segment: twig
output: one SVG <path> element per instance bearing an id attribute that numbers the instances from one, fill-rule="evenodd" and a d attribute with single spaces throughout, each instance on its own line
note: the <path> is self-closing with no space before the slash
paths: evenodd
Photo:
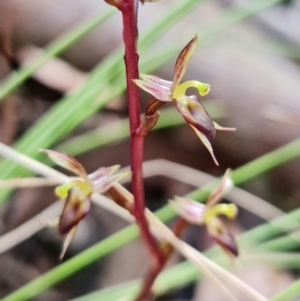
<path id="1" fill-rule="evenodd" d="M 59 181 L 53 179 L 43 178 L 38 178 L 35 177 L 31 178 L 18 178 L 14 179 L 0 180 L 0 187 L 1 189 L 8 188 L 20 188 L 39 187 L 52 186 L 56 185 L 60 183 Z"/>
<path id="2" fill-rule="evenodd" d="M 64 183 L 69 181 L 69 177 L 40 162 L 27 156 L 0 142 L 0 155 L 9 159 L 13 160 L 14 162 L 18 163 L 23 166 L 36 173 L 39 174 L 43 175 L 51 179 Z"/>
<path id="3" fill-rule="evenodd" d="M 44 214 L 39 214 L 35 216 L 29 220 L 13 230 L 0 237 L 0 254 L 5 252 L 24 241 L 30 237 L 46 227 L 48 223 L 46 216 L 58 216 L 61 211 L 63 207 L 61 202 L 56 202 L 50 206 L 46 209 Z"/>

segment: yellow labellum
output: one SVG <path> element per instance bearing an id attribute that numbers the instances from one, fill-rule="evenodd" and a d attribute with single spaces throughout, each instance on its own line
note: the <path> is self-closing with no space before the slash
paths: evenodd
<path id="1" fill-rule="evenodd" d="M 219 215 L 223 215 L 230 219 L 234 219 L 237 215 L 238 211 L 237 206 L 234 204 L 218 204 L 210 208 L 207 208 L 204 215 L 204 223 L 207 224 L 208 224 Z"/>
<path id="2" fill-rule="evenodd" d="M 180 84 L 175 88 L 172 94 L 172 96 L 175 100 L 179 101 L 183 99 L 184 99 L 185 94 L 187 89 L 193 87 L 197 88 L 201 96 L 204 96 L 208 94 L 210 90 L 210 85 L 205 83 L 204 83 L 197 81 L 191 80 Z"/>

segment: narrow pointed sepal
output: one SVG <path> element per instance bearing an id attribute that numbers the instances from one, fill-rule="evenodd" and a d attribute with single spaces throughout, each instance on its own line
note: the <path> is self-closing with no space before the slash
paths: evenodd
<path id="1" fill-rule="evenodd" d="M 87 173 L 86 171 L 79 161 L 73 157 L 67 154 L 52 150 L 44 149 L 39 149 L 39 151 L 45 153 L 53 162 L 62 167 L 72 172 L 80 177 L 85 178 L 87 177 Z"/>
<path id="2" fill-rule="evenodd" d="M 106 191 L 112 187 L 115 183 L 119 182 L 127 177 L 132 173 L 128 172 L 121 172 L 115 173 L 119 170 L 120 166 L 119 165 L 116 165 L 108 167 L 103 167 L 99 169 L 92 174 L 89 175 L 89 178 L 92 184 L 93 188 L 93 192 L 98 193 L 102 193 Z"/>
<path id="3" fill-rule="evenodd" d="M 97 182 L 102 180 L 102 178 L 107 177 L 115 173 L 119 170 L 121 166 L 119 165 L 115 165 L 107 167 L 102 167 L 98 169 L 92 173 L 88 175 L 89 180 L 92 182 Z"/>
<path id="4" fill-rule="evenodd" d="M 59 258 L 60 261 L 63 260 L 63 259 L 70 244 L 74 236 L 77 229 L 77 225 L 73 227 L 67 234 L 65 238 Z"/>
<path id="5" fill-rule="evenodd" d="M 196 34 L 195 36 L 184 48 L 180 53 L 177 59 L 175 66 L 173 83 L 172 88 L 173 91 L 175 88 L 180 82 L 186 71 L 188 64 L 196 49 L 198 45 L 198 38 Z"/>
<path id="6" fill-rule="evenodd" d="M 171 91 L 169 87 L 164 85 L 164 80 L 160 83 L 148 80 L 144 80 L 136 79 L 135 78 L 134 83 L 142 89 L 161 101 L 167 102 L 171 102 L 172 100 L 171 95 Z"/>
<path id="7" fill-rule="evenodd" d="M 216 130 L 227 131 L 236 131 L 236 128 L 223 127 L 218 124 L 217 123 L 213 121 L 214 126 Z"/>
<path id="8" fill-rule="evenodd" d="M 200 225 L 203 224 L 203 219 L 206 208 L 206 206 L 205 205 L 189 199 L 180 197 L 175 197 L 175 199 L 173 200 L 169 200 L 169 204 L 174 211 L 181 217 L 189 223 L 194 224 Z"/>
<path id="9" fill-rule="evenodd" d="M 144 115 L 146 116 L 142 119 L 141 124 L 139 128 L 136 132 L 137 135 L 146 136 L 151 129 L 155 126 L 158 120 L 159 120 L 160 114 L 157 110 L 153 115 Z"/>
<path id="10" fill-rule="evenodd" d="M 145 115 L 146 116 L 150 116 L 154 115 L 161 106 L 165 104 L 165 102 L 163 102 L 155 98 L 152 98 L 148 103 L 146 108 Z"/>
<path id="11" fill-rule="evenodd" d="M 91 205 L 90 194 L 88 194 L 77 187 L 72 187 L 69 191 L 59 222 L 58 229 L 61 234 L 66 234 L 74 227 L 87 215 L 90 210 Z"/>
<path id="12" fill-rule="evenodd" d="M 158 84 L 162 86 L 167 87 L 171 89 L 172 85 L 172 82 L 170 81 L 165 80 L 153 75 L 141 74 L 140 73 L 140 78 L 145 81 L 150 82 L 152 82 Z"/>
<path id="13" fill-rule="evenodd" d="M 190 126 L 196 134 L 198 137 L 202 142 L 209 152 L 213 160 L 218 167 L 219 165 L 219 164 L 214 154 L 213 149 L 210 142 L 206 137 L 204 134 L 203 134 L 196 128 L 192 125 L 190 125 Z"/>
<path id="14" fill-rule="evenodd" d="M 206 203 L 207 206 L 211 207 L 218 203 L 232 188 L 233 186 L 233 181 L 231 178 L 231 170 L 229 169 L 227 169 L 221 181 L 217 187 L 213 190 Z"/>

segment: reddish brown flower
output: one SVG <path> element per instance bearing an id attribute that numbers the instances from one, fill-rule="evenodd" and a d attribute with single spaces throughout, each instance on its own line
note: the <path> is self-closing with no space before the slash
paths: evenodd
<path id="1" fill-rule="evenodd" d="M 103 193 L 109 189 L 117 182 L 128 176 L 129 173 L 125 172 L 117 172 L 121 166 L 118 165 L 100 168 L 91 174 L 87 174 L 86 170 L 78 160 L 67 154 L 51 150 L 47 150 L 41 149 L 40 151 L 44 152 L 50 159 L 58 165 L 70 171 L 80 177 L 77 179 L 69 182 L 63 185 L 56 187 L 55 192 L 57 197 L 66 199 L 62 213 L 59 219 L 58 227 L 59 231 L 62 235 L 67 235 L 60 257 L 62 259 L 74 235 L 80 221 L 87 215 L 90 210 L 91 204 L 91 197 L 93 193 Z"/>
<path id="2" fill-rule="evenodd" d="M 207 200 L 206 204 L 202 204 L 186 198 L 176 197 L 174 201 L 170 201 L 171 206 L 183 219 L 192 224 L 205 225 L 208 232 L 217 243 L 225 250 L 227 254 L 234 256 L 238 256 L 238 249 L 235 240 L 223 223 L 219 216 L 223 215 L 230 219 L 234 219 L 238 212 L 238 210 L 235 204 L 218 204 L 221 199 L 224 195 L 233 185 L 230 175 L 230 171 L 228 170 L 220 183 Z"/>
<path id="3" fill-rule="evenodd" d="M 196 35 L 184 48 L 179 55 L 176 62 L 173 81 L 167 81 L 152 75 L 141 74 L 140 78 L 133 81 L 142 89 L 154 96 L 154 98 L 149 103 L 146 111 L 145 116 L 152 116 L 160 106 L 166 102 L 173 102 L 176 106 L 178 110 L 186 121 L 195 132 L 209 151 L 215 163 L 218 164 L 213 152 L 210 141 L 214 139 L 216 134 L 216 130 L 236 130 L 233 128 L 224 128 L 212 121 L 204 107 L 198 100 L 197 95 L 187 96 L 185 93 L 188 88 L 193 87 L 197 89 L 200 96 L 204 96 L 208 94 L 210 90 L 210 85 L 202 82 L 191 80 L 181 83 L 180 82 L 186 71 L 188 64 L 198 45 L 198 39 Z"/>

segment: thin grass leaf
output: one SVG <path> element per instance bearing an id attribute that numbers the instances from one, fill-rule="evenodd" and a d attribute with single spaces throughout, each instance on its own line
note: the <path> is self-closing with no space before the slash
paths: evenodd
<path id="1" fill-rule="evenodd" d="M 110 85 L 111 80 L 122 70 L 121 64 L 122 55 L 121 51 L 116 51 L 91 73 L 88 81 L 84 87 L 74 95 L 68 96 L 40 119 L 32 129 L 14 145 L 19 151 L 36 158 L 40 158 L 34 150 L 38 147 L 47 148 L 51 147 L 75 128 L 95 112 L 103 107 L 110 100 L 122 92 L 125 86 L 123 81 L 117 82 L 113 89 Z M 269 0 L 261 1 L 253 1 L 253 2 L 243 9 L 234 9 L 227 12 L 220 18 L 219 22 L 215 22 L 204 30 L 202 30 L 199 40 L 206 40 L 227 27 L 259 11 L 277 3 L 279 0 Z M 199 0 L 188 0 L 183 2 L 180 2 L 178 6 L 174 6 L 166 16 L 148 30 L 146 34 L 140 38 L 140 50 L 146 49 L 166 30 L 189 12 L 200 3 Z M 2 171 L 2 178 L 6 178 L 26 176 L 30 175 L 30 173 L 8 161 L 0 163 L 0 168 Z M 6 190 L 0 193 L 0 203 L 4 202 L 11 192 Z M 100 102 L 95 102 L 95 99 L 100 93 L 106 95 L 106 99 L 104 99 Z M 12 80 L 13 86 L 17 87 L 18 83 Z M 152 64 L 158 61 L 153 59 Z M 169 55 L 165 61 L 171 58 Z M 107 100 L 107 94 L 111 95 Z M 173 55 L 176 55 L 177 49 Z"/>
<path id="2" fill-rule="evenodd" d="M 36 71 L 48 61 L 62 53 L 81 39 L 94 29 L 99 26 L 115 14 L 117 12 L 113 9 L 109 8 L 102 14 L 98 16 L 89 19 L 83 22 L 70 31 L 59 38 L 49 45 L 44 51 L 43 55 L 41 56 L 29 66 L 23 68 L 17 72 L 15 72 L 0 85 L 0 102 L 10 93 L 24 83 L 24 81 L 34 74 Z"/>
<path id="3" fill-rule="evenodd" d="M 84 153 L 103 146 L 113 143 L 121 142 L 129 137 L 129 130 L 128 123 L 129 121 L 127 117 L 126 119 L 115 121 L 113 122 L 72 138 L 58 145 L 55 149 L 58 151 L 64 152 L 72 155 L 73 156 L 77 156 Z M 160 110 L 161 116 L 153 130 L 154 131 L 170 127 L 184 125 L 185 121 L 175 108 L 171 107 L 172 108 L 165 108 Z M 225 114 L 221 108 L 213 101 L 208 101 L 206 107 L 211 117 L 216 119 L 218 118 L 225 117 Z M 110 135 L 106 135 L 109 131 Z"/>
<path id="4" fill-rule="evenodd" d="M 124 245 L 138 236 L 138 230 L 136 226 L 132 225 L 103 240 L 99 243 L 76 256 L 48 272 L 42 276 L 13 292 L 1 301 L 19 301 L 30 300 L 52 286 L 58 283 L 113 251 Z M 272 169 L 295 158 L 300 156 L 300 139 L 295 141 L 259 158 L 232 172 L 232 178 L 237 186 Z M 283 229 L 287 230 L 286 224 L 292 218 L 291 226 L 295 227 L 295 220 L 300 220 L 300 209 L 293 212 L 290 217 L 285 216 L 278 219 L 275 227 L 271 224 L 266 224 L 255 229 L 241 236 L 238 240 L 239 245 L 251 240 L 251 243 L 258 243 L 280 233 L 280 224 L 284 225 Z M 187 195 L 186 197 L 200 201 L 205 201 L 215 186 L 217 181 Z M 157 217 L 164 222 L 166 222 L 173 218 L 175 214 L 170 207 L 166 206 L 156 212 Z"/>
<path id="5" fill-rule="evenodd" d="M 270 301 L 282 301 L 297 300 L 295 298 L 300 296 L 300 280 L 296 281 L 293 284 L 270 299 Z"/>
<path id="6" fill-rule="evenodd" d="M 32 157 L 41 158 L 36 153 L 34 149 L 40 147 L 45 148 L 49 148 L 79 125 L 90 116 L 98 110 L 104 107 L 109 101 L 126 89 L 123 77 L 118 78 L 123 69 L 122 55 L 122 51 L 120 48 L 111 55 L 92 72 L 83 88 L 76 93 L 65 97 L 51 110 L 44 115 L 15 145 L 16 149 Z M 140 40 L 140 49 L 145 50 L 166 30 L 174 24 L 177 20 L 185 15 L 202 1 L 189 0 L 173 7 L 165 17 L 152 26 Z M 10 162 L 7 161 L 0 164 L 0 169 L 6 171 L 2 173 L 2 178 L 20 177 L 30 175 L 25 170 L 16 166 Z M 150 71 L 160 66 L 172 57 L 169 52 L 167 56 L 160 56 L 150 62 L 146 61 L 148 67 L 144 66 L 143 68 Z M 10 193 L 10 191 L 6 190 L 0 193 L 0 204 L 4 202 Z M 105 96 L 99 101 L 95 101 L 95 98 L 101 94 Z M 114 87 L 110 86 L 111 81 L 116 80 Z"/>

